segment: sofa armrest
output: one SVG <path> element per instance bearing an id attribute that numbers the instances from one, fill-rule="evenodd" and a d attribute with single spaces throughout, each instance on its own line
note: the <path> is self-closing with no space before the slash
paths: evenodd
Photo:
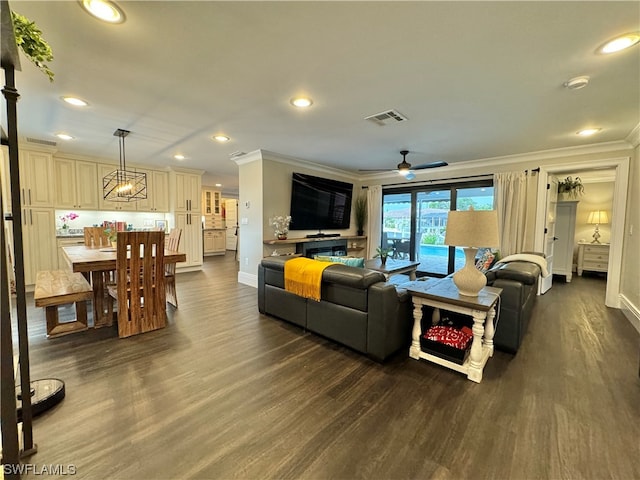
<path id="1" fill-rule="evenodd" d="M 411 330 L 413 325 L 411 297 L 407 291 L 403 289 L 396 290 L 395 286 L 386 282 L 380 282 L 369 287 L 368 296 L 367 353 L 377 360 L 382 361 L 401 348 L 408 347 L 411 340 Z"/>

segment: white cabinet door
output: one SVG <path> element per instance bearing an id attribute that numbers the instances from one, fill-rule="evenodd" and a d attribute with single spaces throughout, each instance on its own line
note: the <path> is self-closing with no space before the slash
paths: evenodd
<path id="1" fill-rule="evenodd" d="M 224 253 L 226 249 L 226 235 L 224 230 L 217 230 L 213 232 L 214 234 L 213 251 L 220 253 Z"/>
<path id="2" fill-rule="evenodd" d="M 80 161 L 59 158 L 54 160 L 55 194 L 55 204 L 56 208 L 63 208 L 86 209 L 95 210 L 99 208 L 98 195 L 98 171 L 96 163 Z"/>
<path id="3" fill-rule="evenodd" d="M 177 213 L 175 217 L 176 228 L 182 228 L 181 245 L 180 250 L 186 254 L 186 262 L 177 264 L 177 269 L 183 269 L 202 265 L 203 246 L 201 225 L 199 216 L 188 213 Z"/>
<path id="4" fill-rule="evenodd" d="M 77 208 L 76 201 L 75 187 L 76 183 L 75 174 L 75 163 L 73 160 L 63 159 L 55 159 L 54 164 L 55 190 L 55 208 Z"/>
<path id="5" fill-rule="evenodd" d="M 557 203 L 556 216 L 556 227 L 555 231 L 556 243 L 554 247 L 554 259 L 553 270 L 554 274 L 564 275 L 566 282 L 571 282 L 572 278 L 573 260 L 573 256 L 575 241 L 575 233 L 576 213 L 578 201 L 562 201 Z"/>
<path id="6" fill-rule="evenodd" d="M 214 252 L 215 248 L 215 244 L 214 233 L 213 231 L 205 231 L 203 235 L 203 250 L 205 254 Z"/>
<path id="7" fill-rule="evenodd" d="M 55 214 L 53 208 L 28 208 L 24 210 L 23 227 L 23 252 L 25 271 L 25 284 L 30 285 L 35 284 L 36 276 L 37 272 L 41 270 L 56 270 L 58 267 L 58 259 L 56 247 Z"/>
<path id="8" fill-rule="evenodd" d="M 153 187 L 152 195 L 154 203 L 154 211 L 163 212 L 169 212 L 169 177 L 167 172 L 156 171 L 152 171 L 152 189 Z"/>
<path id="9" fill-rule="evenodd" d="M 20 177 L 22 206 L 46 207 L 50 208 L 54 205 L 54 201 L 53 162 L 52 155 L 47 153 L 28 151 L 21 151 L 19 162 L 20 166 Z"/>
<path id="10" fill-rule="evenodd" d="M 102 189 L 98 190 L 98 173 L 97 164 L 92 162 L 77 161 L 75 167 L 75 175 L 76 185 L 75 187 L 77 208 L 84 209 L 95 210 L 99 208 L 99 197 L 102 193 Z"/>

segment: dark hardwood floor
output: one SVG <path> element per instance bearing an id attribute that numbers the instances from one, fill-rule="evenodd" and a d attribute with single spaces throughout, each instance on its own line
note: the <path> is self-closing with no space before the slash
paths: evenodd
<path id="1" fill-rule="evenodd" d="M 539 297 L 525 342 L 516 356 L 497 351 L 488 362 L 481 385 L 468 381 L 463 375 L 426 362 L 410 359 L 404 350 L 384 365 L 285 322 L 258 314 L 256 289 L 236 283 L 236 263 L 231 256 L 208 258 L 203 271 L 178 275 L 179 310 L 169 309 L 169 325 L 166 329 L 120 340 L 116 328 L 92 330 L 55 339 L 46 340 L 44 313 L 30 302 L 29 319 L 32 379 L 55 377 L 65 380 L 67 394 L 62 403 L 34 420 L 34 437 L 39 452 L 24 461 L 38 465 L 75 464 L 78 478 L 103 479 L 517 479 L 640 479 L 640 380 L 638 376 L 639 335 L 620 311 L 604 307 L 604 280 L 578 276 L 569 284 L 557 282 L 546 295 Z"/>

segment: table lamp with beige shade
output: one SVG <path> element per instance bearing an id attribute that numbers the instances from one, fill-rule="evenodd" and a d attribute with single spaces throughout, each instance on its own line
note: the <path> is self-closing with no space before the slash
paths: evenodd
<path id="1" fill-rule="evenodd" d="M 499 248 L 499 240 L 497 214 L 496 210 L 475 210 L 471 207 L 466 211 L 449 211 L 448 216 L 445 239 L 446 245 L 463 247 L 466 259 L 465 266 L 453 274 L 453 281 L 461 295 L 476 297 L 486 284 L 486 276 L 475 267 L 475 258 L 478 248 Z"/>
<path id="2" fill-rule="evenodd" d="M 608 224 L 609 222 L 608 216 L 607 212 L 603 210 L 597 211 L 591 211 L 588 217 L 587 224 L 595 225 L 595 230 L 593 236 L 594 240 L 590 243 L 600 243 L 599 238 L 600 238 L 599 227 L 600 224 Z"/>

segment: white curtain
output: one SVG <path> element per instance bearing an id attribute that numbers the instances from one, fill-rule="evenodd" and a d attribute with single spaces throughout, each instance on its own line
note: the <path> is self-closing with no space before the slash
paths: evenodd
<path id="1" fill-rule="evenodd" d="M 531 250 L 533 246 L 532 229 L 532 218 L 531 209 L 527 209 L 527 202 L 530 196 L 529 180 L 526 172 L 508 172 L 494 174 L 494 203 L 498 216 L 498 225 L 500 236 L 500 257 Z"/>
<path id="2" fill-rule="evenodd" d="M 382 187 L 378 185 L 369 186 L 367 192 L 367 208 L 368 212 L 367 219 L 368 219 L 366 232 L 368 249 L 366 258 L 373 258 L 376 254 L 376 248 L 380 245 L 380 241 L 382 234 Z"/>

